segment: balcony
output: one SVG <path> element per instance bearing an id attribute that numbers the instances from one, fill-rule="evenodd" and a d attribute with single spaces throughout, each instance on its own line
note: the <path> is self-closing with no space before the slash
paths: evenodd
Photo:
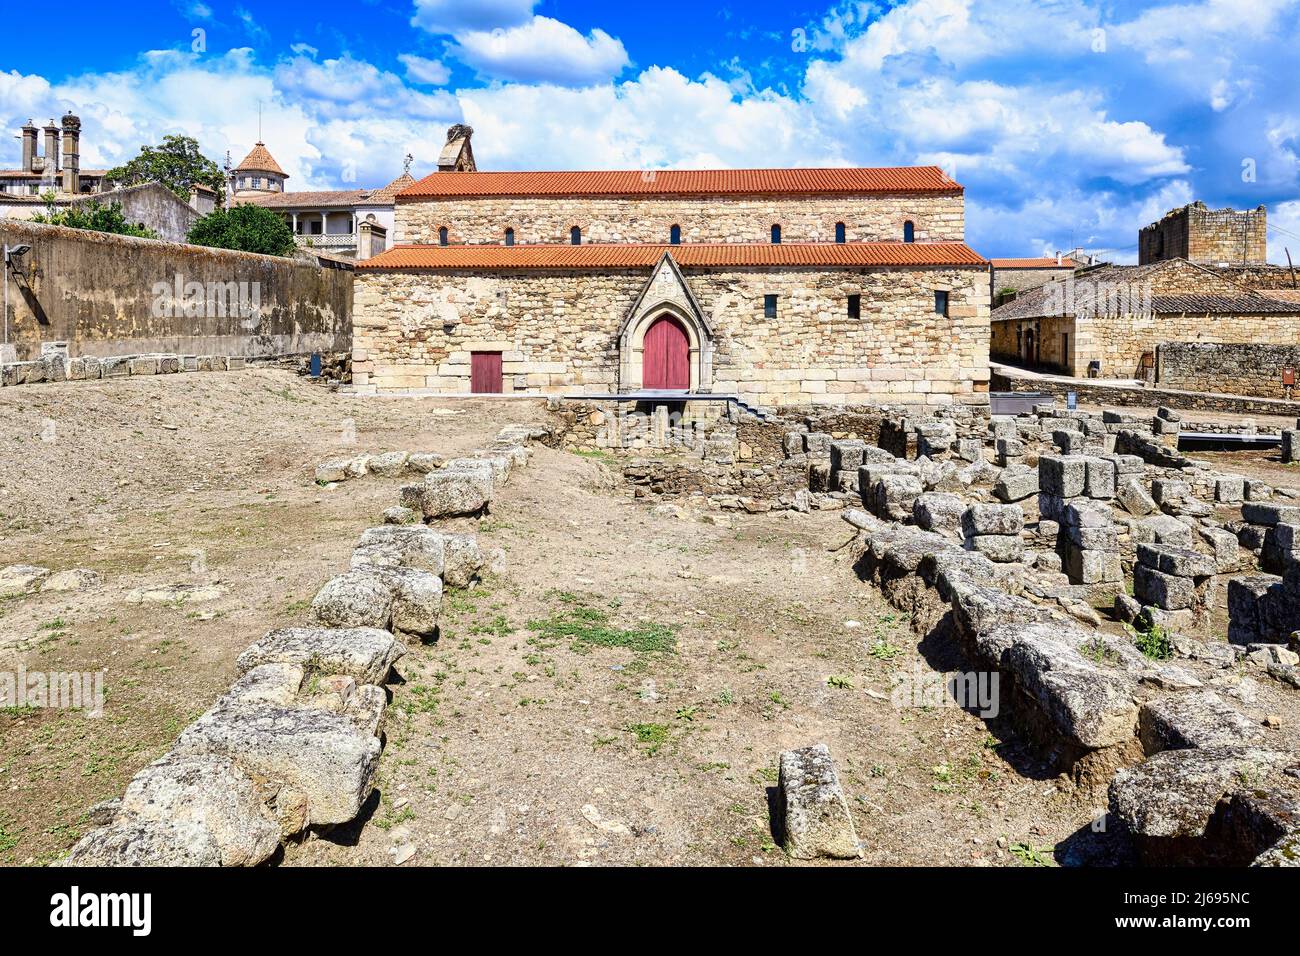
<path id="1" fill-rule="evenodd" d="M 294 234 L 294 242 L 300 247 L 317 249 L 327 251 L 356 250 L 358 243 L 358 236 L 354 233 L 347 234 Z"/>

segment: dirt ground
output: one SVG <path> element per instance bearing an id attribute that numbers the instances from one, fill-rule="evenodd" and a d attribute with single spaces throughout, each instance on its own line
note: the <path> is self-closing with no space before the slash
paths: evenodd
<path id="1" fill-rule="evenodd" d="M 954 708 L 896 711 L 887 699 L 892 674 L 921 661 L 907 623 L 852 576 L 847 553 L 828 551 L 850 535 L 836 514 L 745 516 L 728 527 L 660 516 L 612 487 L 608 466 L 596 459 L 540 448 L 532 465 L 512 480 L 479 528 L 485 546 L 505 549 L 504 569 L 471 592 L 448 594 L 441 640 L 410 649 L 391 706 L 379 790 L 362 822 L 288 850 L 286 864 L 392 864 L 394 845 L 416 849 L 410 863 L 779 863 L 767 807 L 780 749 L 824 740 L 837 757 L 869 863 L 1047 863 L 1053 847 L 1092 817 L 1049 778 L 1020 776 L 980 720 Z M 26 387 L 0 391 L 0 438 L 12 451 L 0 460 L 0 562 L 96 570 L 104 582 L 92 591 L 13 598 L 0 603 L 0 667 L 48 671 L 107 671 L 105 716 L 37 709 L 0 712 L 0 863 L 44 863 L 58 857 L 86 829 L 85 808 L 116 794 L 228 686 L 237 654 L 270 627 L 302 622 L 316 588 L 344 567 L 356 536 L 394 502 L 399 481 L 371 477 L 326 490 L 313 483 L 313 465 L 335 453 L 418 448 L 452 455 L 480 445 L 506 422 L 546 418 L 541 402 L 348 399 L 276 370 Z M 131 589 L 173 583 L 216 587 L 220 595 L 202 602 L 127 604 Z"/>
<path id="2" fill-rule="evenodd" d="M 484 547 L 504 550 L 502 569 L 468 592 L 448 592 L 439 641 L 414 645 L 398 665 L 377 792 L 358 822 L 286 849 L 282 865 L 678 864 L 789 865 L 771 831 L 769 808 L 780 750 L 825 741 L 835 757 L 866 854 L 861 864 L 1053 865 L 1085 859 L 1098 796 L 1073 791 L 975 716 L 951 707 L 895 708 L 888 698 L 895 674 L 961 669 L 961 663 L 919 646 L 906 621 L 852 573 L 848 527 L 835 512 L 728 516 L 720 524 L 689 508 L 675 518 L 617 488 L 611 461 L 538 447 L 532 463 L 506 484 L 478 529 Z M 313 483 L 314 464 L 331 455 L 401 449 L 457 454 L 480 446 L 507 422 L 547 420 L 543 402 L 347 398 L 283 372 L 258 371 L 35 386 L 0 390 L 0 438 L 12 452 L 0 458 L 0 563 L 94 569 L 103 585 L 79 594 L 44 594 L 0 601 L 0 670 L 107 671 L 105 716 L 50 710 L 0 711 L 0 864 L 41 864 L 55 859 L 86 830 L 85 808 L 113 796 L 227 688 L 238 653 L 270 628 L 304 622 L 311 596 L 346 564 L 357 535 L 394 502 L 400 480 L 370 477 L 326 489 Z M 220 593 L 197 603 L 127 604 L 132 589 L 171 584 L 204 585 Z"/>

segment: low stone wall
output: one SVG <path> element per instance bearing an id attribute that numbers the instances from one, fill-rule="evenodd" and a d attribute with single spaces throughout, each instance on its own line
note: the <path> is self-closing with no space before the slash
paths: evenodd
<path id="1" fill-rule="evenodd" d="M 9 275 L 8 341 L 20 361 L 40 358 L 43 344 L 66 343 L 70 357 L 103 357 L 157 353 L 230 355 L 248 358 L 351 350 L 352 273 L 350 264 L 326 268 L 305 261 L 0 219 L 0 243 L 30 245 L 32 250 L 17 261 L 17 271 Z"/>
<path id="2" fill-rule="evenodd" d="M 1166 388 L 1123 387 L 1112 385 L 1096 385 L 1081 381 L 1066 382 L 1038 377 L 1022 377 L 995 371 L 991 384 L 992 391 L 1041 392 L 1062 400 L 1071 392 L 1075 393 L 1080 403 L 1099 406 L 1127 406 L 1148 407 L 1163 406 L 1180 409 L 1294 417 L 1300 416 L 1300 401 L 1287 401 L 1238 395 L 1185 391 Z"/>
<path id="3" fill-rule="evenodd" d="M 313 600 L 309 626 L 274 629 L 248 648 L 237 660 L 239 676 L 225 696 L 181 733 L 170 752 L 134 776 L 123 797 L 92 807 L 87 815 L 94 825 L 61 863 L 74 866 L 254 866 L 274 859 L 284 841 L 356 820 L 373 793 L 384 743 L 383 728 L 394 664 L 407 652 L 403 640 L 436 638 L 444 587 L 467 587 L 487 564 L 473 533 L 452 533 L 424 525 L 445 518 L 485 514 L 496 486 L 529 461 L 528 443 L 542 435 L 528 426 L 510 425 L 472 458 L 454 459 L 431 469 L 420 484 L 401 488 L 401 503 L 385 513 L 385 526 L 364 530 L 347 570 L 326 582 Z"/>
<path id="4" fill-rule="evenodd" d="M 1300 345 L 1275 345 L 1250 343 L 1228 344 L 1209 344 L 1186 342 L 1163 343 L 1157 350 L 1156 364 L 1157 382 L 1161 387 L 1191 391 L 1218 391 L 1243 395 L 1289 400 L 1288 389 L 1282 385 L 1282 369 L 1300 370 Z M 1293 386 L 1289 392 L 1296 394 Z"/>

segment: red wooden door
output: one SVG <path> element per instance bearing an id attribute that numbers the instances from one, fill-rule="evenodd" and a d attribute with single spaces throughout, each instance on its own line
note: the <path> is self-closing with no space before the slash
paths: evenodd
<path id="1" fill-rule="evenodd" d="M 676 320 L 664 317 L 655 321 L 646 332 L 644 340 L 642 386 L 647 389 L 688 390 L 690 386 L 689 353 L 689 342 L 686 332 Z"/>
<path id="2" fill-rule="evenodd" d="M 503 389 L 502 366 L 502 352 L 472 352 L 471 357 L 471 393 L 501 393 Z"/>

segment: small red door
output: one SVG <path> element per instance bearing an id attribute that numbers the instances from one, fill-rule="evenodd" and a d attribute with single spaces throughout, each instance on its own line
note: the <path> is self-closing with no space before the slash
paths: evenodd
<path id="1" fill-rule="evenodd" d="M 502 352 L 472 352 L 471 357 L 471 392 L 488 394 L 503 393 L 502 363 Z"/>
<path id="2" fill-rule="evenodd" d="M 689 340 L 683 327 L 673 318 L 664 317 L 655 321 L 646 332 L 643 345 L 643 367 L 642 386 L 647 389 L 688 390 L 690 386 L 689 353 Z"/>

